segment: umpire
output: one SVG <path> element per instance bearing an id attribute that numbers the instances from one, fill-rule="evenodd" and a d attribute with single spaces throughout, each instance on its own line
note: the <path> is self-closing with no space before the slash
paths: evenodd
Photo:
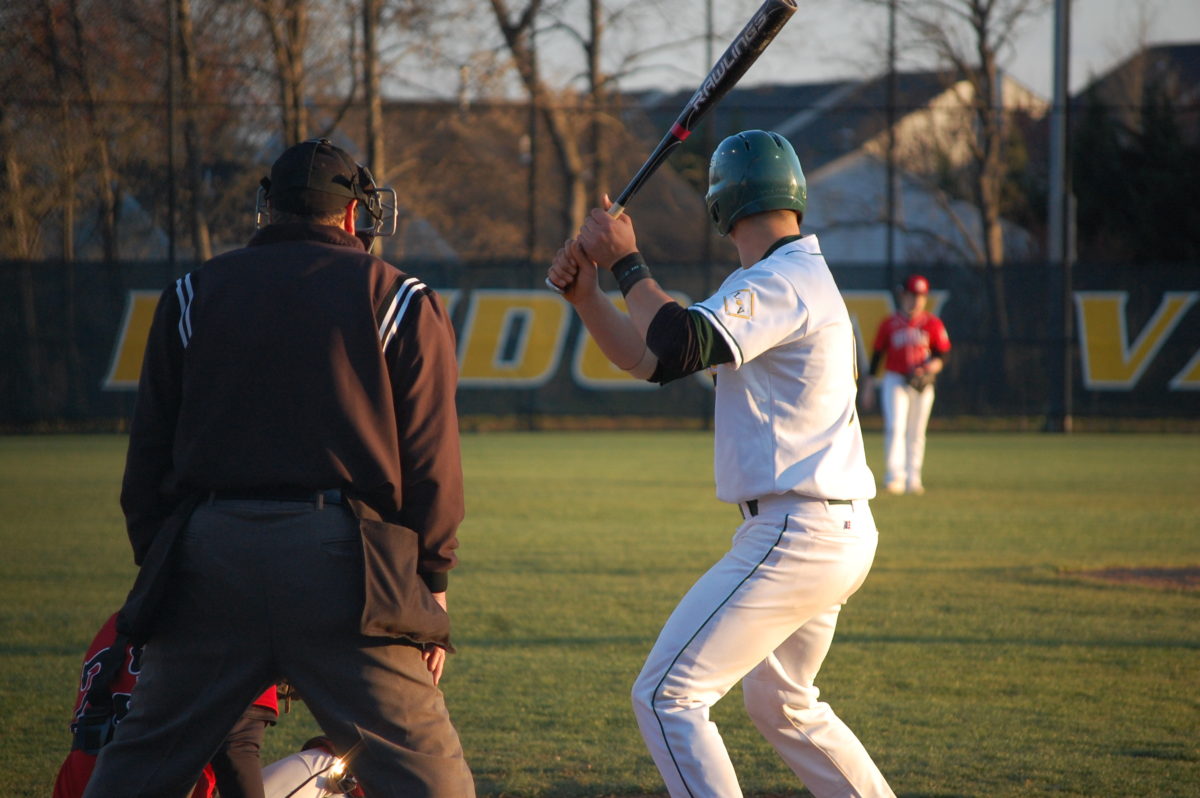
<path id="1" fill-rule="evenodd" d="M 176 530 L 170 583 L 144 650 L 138 690 L 112 742 L 103 749 L 86 797 L 184 797 L 243 709 L 268 686 L 286 676 L 339 750 L 355 749 L 351 766 L 370 796 L 474 796 L 472 778 L 437 684 L 450 643 L 445 594 L 464 508 L 455 396 L 457 374 L 453 331 L 442 301 L 424 284 L 365 251 L 363 240 L 380 231 L 384 190 L 347 153 L 322 139 L 300 143 L 283 152 L 263 182 L 270 220 L 244 248 L 216 257 L 163 291 L 149 336 L 131 433 L 121 500 L 136 561 L 141 564 L 156 541 Z M 355 227 L 363 208 L 374 218 L 365 235 Z"/>

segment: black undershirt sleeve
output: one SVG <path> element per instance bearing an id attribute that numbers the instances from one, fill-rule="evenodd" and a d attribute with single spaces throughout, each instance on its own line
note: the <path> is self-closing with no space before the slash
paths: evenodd
<path id="1" fill-rule="evenodd" d="M 879 364 L 883 358 L 884 350 L 874 350 L 867 375 L 873 376 L 875 375 Z"/>
<path id="2" fill-rule="evenodd" d="M 657 357 L 658 363 L 654 373 L 649 377 L 649 381 L 664 384 L 717 364 L 731 362 L 734 358 L 725 340 L 701 313 L 689 311 L 675 302 L 670 302 L 663 305 L 652 320 L 647 331 L 647 346 Z"/>

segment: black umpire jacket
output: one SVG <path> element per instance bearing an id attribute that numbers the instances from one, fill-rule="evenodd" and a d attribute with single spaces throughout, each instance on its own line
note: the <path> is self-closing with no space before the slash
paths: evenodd
<path id="1" fill-rule="evenodd" d="M 429 594 L 447 589 L 447 572 L 456 564 L 457 528 L 465 514 L 455 398 L 457 371 L 453 330 L 441 299 L 418 279 L 365 252 L 358 238 L 334 226 L 279 223 L 258 231 L 247 247 L 215 257 L 162 292 L 147 343 L 121 496 L 136 563 L 142 562 L 164 523 L 179 508 L 213 491 L 256 492 L 341 489 L 361 522 L 366 583 L 362 627 L 363 633 L 448 643 L 448 620 Z"/>

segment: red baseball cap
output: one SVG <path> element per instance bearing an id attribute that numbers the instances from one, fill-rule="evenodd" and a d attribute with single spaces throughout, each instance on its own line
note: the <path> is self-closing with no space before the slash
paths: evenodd
<path id="1" fill-rule="evenodd" d="M 904 286 L 904 290 L 909 293 L 916 295 L 927 295 L 929 292 L 929 284 L 927 279 L 923 275 L 914 274 L 907 279 Z"/>

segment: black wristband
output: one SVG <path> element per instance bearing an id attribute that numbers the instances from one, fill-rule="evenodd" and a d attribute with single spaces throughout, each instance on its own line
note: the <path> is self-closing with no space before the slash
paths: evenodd
<path id="1" fill-rule="evenodd" d="M 616 279 L 623 296 L 627 296 L 629 292 L 636 283 L 651 276 L 648 268 L 640 252 L 635 251 L 617 261 L 612 267 L 612 273 Z"/>

